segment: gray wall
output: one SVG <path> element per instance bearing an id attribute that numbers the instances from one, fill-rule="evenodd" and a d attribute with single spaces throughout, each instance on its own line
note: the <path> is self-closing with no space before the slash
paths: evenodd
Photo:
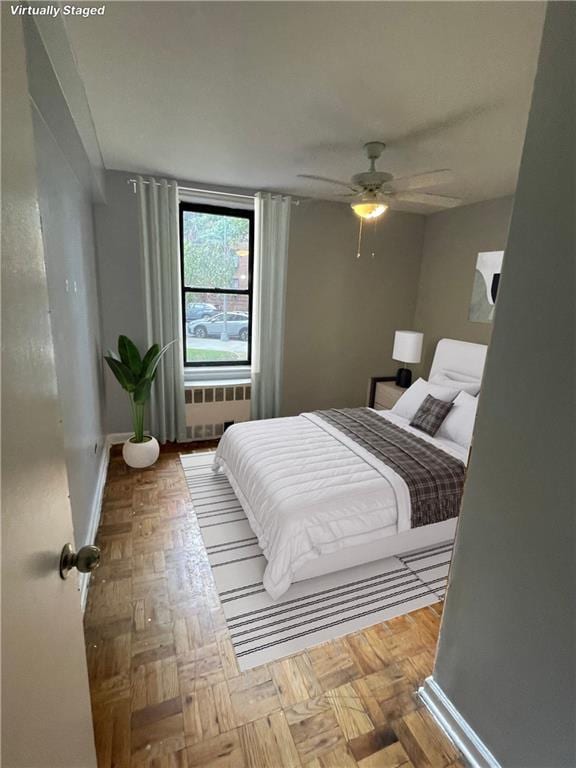
<path id="1" fill-rule="evenodd" d="M 142 350 L 146 344 L 146 332 L 142 273 L 139 246 L 138 211 L 133 187 L 126 182 L 132 175 L 121 172 L 106 172 L 106 204 L 95 205 L 94 212 L 97 246 L 102 324 L 102 344 L 104 349 L 116 348 L 119 334 L 127 334 Z M 106 404 L 104 418 L 106 433 L 127 432 L 133 430 L 128 398 L 110 371 L 106 369 L 104 375 Z"/>
<path id="2" fill-rule="evenodd" d="M 82 149 L 82 144 L 35 26 L 29 19 L 25 25 L 30 88 L 35 136 L 37 171 L 52 329 L 54 343 L 70 497 L 76 544 L 80 546 L 88 542 L 104 447 L 102 416 L 103 391 L 99 315 L 92 210 L 92 180 L 91 167 Z"/>
<path id="3" fill-rule="evenodd" d="M 437 341 L 444 336 L 488 343 L 492 325 L 467 321 L 477 253 L 482 250 L 497 250 L 505 246 L 513 198 L 503 198 L 429 216 L 387 212 L 373 233 L 365 229 L 364 255 L 357 261 L 358 221 L 347 204 L 307 201 L 292 209 L 287 287 L 283 415 L 288 415 L 315 408 L 364 404 L 369 376 L 393 374 L 398 364 L 391 359 L 394 330 L 404 327 L 425 331 L 425 348 L 421 370 L 427 373 Z M 105 349 L 115 346 L 119 332 L 126 333 L 143 346 L 145 325 L 139 250 L 136 196 L 127 181 L 134 174 L 118 171 L 106 172 L 106 203 L 94 207 L 102 317 L 102 344 Z M 104 371 L 106 402 L 104 422 L 107 433 L 130 431 L 131 421 L 126 396 L 108 370 Z M 369 254 L 373 236 L 375 247 L 375 259 Z"/>
<path id="4" fill-rule="evenodd" d="M 505 197 L 431 215 L 426 220 L 425 238 L 414 325 L 416 329 L 424 331 L 425 336 L 421 371 L 428 372 L 438 340 L 447 337 L 488 344 L 493 324 L 472 322 L 468 318 L 477 255 L 481 251 L 503 250 L 506 243 L 513 201 L 512 197 Z"/>
<path id="5" fill-rule="evenodd" d="M 293 208 L 290 232 L 286 317 L 284 394 L 283 413 L 289 414 L 332 405 L 359 405 L 365 402 L 367 383 L 370 376 L 393 371 L 394 365 L 390 359 L 394 329 L 412 326 L 423 241 L 424 217 L 412 214 L 388 213 L 375 230 L 375 259 L 366 253 L 360 260 L 356 260 L 358 221 L 347 204 L 307 201 Z M 138 219 L 136 197 L 127 181 L 132 174 L 114 171 L 106 174 L 106 204 L 94 206 L 102 314 L 102 341 L 105 348 L 115 345 L 119 332 L 128 333 L 137 343 L 144 344 L 144 312 L 138 237 Z M 110 373 L 105 372 L 106 403 L 105 424 L 107 432 L 124 432 L 132 428 L 125 396 Z M 370 249 L 371 237 L 366 229 L 364 251 Z"/>
<path id="6" fill-rule="evenodd" d="M 506 254 L 492 340 L 488 355 L 474 440 L 434 675 L 439 685 L 505 768 L 552 768 L 576 765 L 575 658 L 575 446 L 575 313 L 574 290 L 575 123 L 574 106 L 576 6 L 570 3 L 549 3 L 547 17 Z"/>
<path id="7" fill-rule="evenodd" d="M 395 329 L 412 327 L 421 259 L 425 219 L 421 215 L 387 212 L 377 225 L 364 227 L 363 257 L 356 259 L 359 221 L 347 204 L 310 201 L 303 203 L 292 211 L 287 282 L 283 414 L 290 415 L 311 409 L 365 405 L 368 377 L 392 373 L 397 365 L 390 359 Z M 372 244 L 376 256 L 371 259 Z"/>

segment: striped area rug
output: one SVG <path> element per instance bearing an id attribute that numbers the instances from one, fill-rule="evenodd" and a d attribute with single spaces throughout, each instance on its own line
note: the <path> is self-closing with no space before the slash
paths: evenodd
<path id="1" fill-rule="evenodd" d="M 225 476 L 211 472 L 213 453 L 180 455 L 189 490 L 240 668 L 246 670 L 304 649 L 442 600 L 445 590 L 452 549 L 452 542 L 371 563 L 295 584 L 276 602 L 271 600 L 261 584 L 266 561 L 240 504 Z"/>

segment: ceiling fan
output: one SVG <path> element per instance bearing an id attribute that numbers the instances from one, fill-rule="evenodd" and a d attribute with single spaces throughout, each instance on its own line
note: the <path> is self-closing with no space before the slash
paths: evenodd
<path id="1" fill-rule="evenodd" d="M 407 177 L 395 178 L 388 172 L 375 170 L 375 162 L 381 155 L 386 145 L 379 141 L 370 141 L 363 146 L 370 163 L 370 170 L 353 175 L 349 182 L 308 174 L 297 174 L 301 178 L 312 179 L 345 187 L 350 191 L 340 196 L 353 198 L 351 206 L 357 215 L 365 219 L 376 219 L 389 208 L 396 208 L 398 203 L 413 203 L 436 207 L 449 208 L 461 204 L 462 200 L 458 198 L 415 191 L 436 186 L 454 180 L 451 170 L 443 169 Z"/>

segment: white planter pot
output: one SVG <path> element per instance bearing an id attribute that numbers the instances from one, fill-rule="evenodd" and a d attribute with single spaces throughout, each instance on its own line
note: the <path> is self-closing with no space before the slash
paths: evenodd
<path id="1" fill-rule="evenodd" d="M 132 442 L 130 438 L 124 443 L 122 452 L 124 460 L 128 466 L 135 468 L 144 468 L 153 465 L 158 458 L 160 449 L 158 441 L 154 437 L 150 437 L 141 443 Z"/>

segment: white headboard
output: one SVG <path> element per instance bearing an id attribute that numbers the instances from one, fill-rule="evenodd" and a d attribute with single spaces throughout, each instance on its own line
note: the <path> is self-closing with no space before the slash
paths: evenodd
<path id="1" fill-rule="evenodd" d="M 446 371 L 453 373 L 458 373 L 481 380 L 483 372 L 487 349 L 486 345 L 450 339 L 442 339 L 438 342 L 430 371 L 429 378 L 436 373 Z"/>

